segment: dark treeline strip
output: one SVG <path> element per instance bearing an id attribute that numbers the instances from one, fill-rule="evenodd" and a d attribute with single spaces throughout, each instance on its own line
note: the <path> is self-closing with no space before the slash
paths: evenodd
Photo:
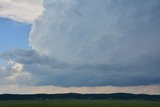
<path id="1" fill-rule="evenodd" d="M 122 93 L 106 94 L 81 94 L 71 93 L 68 93 L 64 94 L 25 94 L 27 95 L 23 94 L 24 95 L 20 94 L 1 94 L 0 96 L 0 100 L 38 100 L 55 99 L 86 99 L 95 100 L 102 99 L 119 100 L 154 100 L 152 101 L 160 100 L 160 95 L 154 95 L 138 94 L 134 94 Z"/>

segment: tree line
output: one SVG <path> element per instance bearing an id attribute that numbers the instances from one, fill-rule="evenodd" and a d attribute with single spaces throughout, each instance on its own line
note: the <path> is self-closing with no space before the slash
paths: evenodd
<path id="1" fill-rule="evenodd" d="M 0 96 L 0 100 L 39 100 L 54 99 L 52 100 L 57 99 L 87 99 L 92 100 L 101 99 L 118 100 L 151 100 L 155 101 L 156 100 L 160 100 L 160 95 L 151 95 L 141 94 L 137 94 L 121 93 L 105 94 L 85 94 L 71 93 L 68 93 L 64 94 L 1 94 Z"/>

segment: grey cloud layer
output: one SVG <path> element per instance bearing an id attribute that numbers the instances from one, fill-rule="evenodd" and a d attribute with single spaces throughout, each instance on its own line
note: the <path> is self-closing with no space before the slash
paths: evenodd
<path id="1" fill-rule="evenodd" d="M 159 84 L 160 80 L 159 75 L 160 77 L 159 68 L 160 70 L 159 63 L 160 65 L 159 59 L 155 59 L 146 57 L 139 59 L 143 59 L 142 61 L 140 60 L 137 63 L 133 64 L 125 64 L 121 65 L 109 64 L 95 64 L 97 65 L 91 64 L 72 64 L 62 63 L 58 61 L 51 57 L 49 57 L 45 55 L 40 55 L 36 52 L 32 50 L 16 50 L 12 51 L 7 51 L 1 54 L 0 56 L 1 58 L 5 58 L 7 60 L 11 59 L 16 62 L 24 65 L 24 71 L 28 72 L 30 75 L 30 79 L 26 81 L 32 85 L 36 85 L 40 86 L 44 85 L 65 86 L 104 86 L 108 85 L 119 86 L 125 86 L 142 85 Z"/>

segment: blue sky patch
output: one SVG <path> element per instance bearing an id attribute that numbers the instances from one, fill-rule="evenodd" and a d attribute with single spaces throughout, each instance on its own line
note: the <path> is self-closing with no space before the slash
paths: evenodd
<path id="1" fill-rule="evenodd" d="M 26 24 L 13 21 L 8 19 L 0 18 L 0 52 L 4 51 L 5 50 L 11 50 L 17 48 L 29 48 L 28 43 L 28 38 L 31 27 L 31 24 Z"/>

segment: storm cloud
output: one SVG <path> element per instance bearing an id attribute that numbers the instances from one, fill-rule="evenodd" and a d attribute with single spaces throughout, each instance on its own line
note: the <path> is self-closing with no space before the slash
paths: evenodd
<path id="1" fill-rule="evenodd" d="M 43 54 L 47 56 L 52 57 L 61 63 L 65 63 L 63 67 L 57 68 L 52 67 L 47 71 L 52 71 L 53 75 L 49 75 L 50 79 L 44 84 L 52 84 L 60 86 L 103 86 L 110 85 L 121 86 L 140 85 L 159 84 L 160 82 L 160 35 L 160 24 L 159 26 L 160 20 L 160 6 L 160 0 L 89 0 L 44 0 L 44 6 L 45 10 L 44 10 L 42 15 L 36 20 L 32 27 L 32 30 L 29 37 L 30 46 L 40 54 Z"/>
<path id="2" fill-rule="evenodd" d="M 138 60 L 140 61 L 135 64 L 120 65 L 110 64 L 73 64 L 63 63 L 56 60 L 52 57 L 49 57 L 45 55 L 41 55 L 36 52 L 37 51 L 31 50 L 25 50 L 21 49 L 17 50 L 11 51 L 6 51 L 1 54 L 0 58 L 7 60 L 10 65 L 11 66 L 5 67 L 8 68 L 1 71 L 4 76 L 4 72 L 8 71 L 9 67 L 13 69 L 15 64 L 23 65 L 23 71 L 25 71 L 25 73 L 29 74 L 29 76 L 28 80 L 24 80 L 24 82 L 21 81 L 20 83 L 17 80 L 17 84 L 21 84 L 22 82 L 25 86 L 26 83 L 33 86 L 46 86 L 51 85 L 56 86 L 71 87 L 75 86 L 79 87 L 84 86 L 127 86 L 148 85 L 158 85 L 160 82 L 159 64 L 159 60 L 146 57 L 142 58 L 144 60 Z M 11 76 L 12 72 L 10 72 Z M 4 77 L 8 77 L 8 74 L 7 76 Z"/>
<path id="3" fill-rule="evenodd" d="M 69 63 L 73 64 L 77 63 L 78 64 L 84 63 L 95 64 L 116 64 L 133 63 L 140 59 L 140 58 L 144 56 L 149 57 L 157 56 L 160 54 L 159 47 L 160 49 L 159 22 L 160 22 L 159 15 L 160 15 L 159 10 L 160 10 L 159 5 L 160 4 L 159 0 L 121 0 L 99 0 L 101 1 L 93 0 L 57 0 L 46 0 L 44 3 L 45 10 L 40 18 L 36 20 L 32 28 L 29 39 L 31 47 L 35 50 L 46 55 L 51 56 L 60 61 Z"/>
<path id="4" fill-rule="evenodd" d="M 10 60 L 23 65 L 23 70 L 30 74 L 28 81 L 33 86 L 61 86 L 65 87 L 98 86 L 129 86 L 152 85 L 160 85 L 160 34 L 160 17 L 160 1 L 158 0 L 44 0 L 44 9 L 43 14 L 36 19 L 32 27 L 29 37 L 29 43 L 32 49 L 33 50 L 26 50 L 22 49 L 2 52 L 0 58 L 4 59 L 8 61 Z"/>

